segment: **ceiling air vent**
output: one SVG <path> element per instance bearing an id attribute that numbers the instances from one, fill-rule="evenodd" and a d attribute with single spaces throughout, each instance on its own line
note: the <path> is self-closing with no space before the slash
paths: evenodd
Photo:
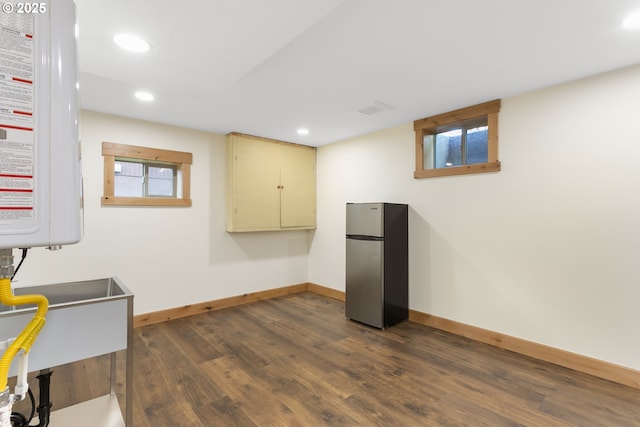
<path id="1" fill-rule="evenodd" d="M 391 105 L 384 102 L 378 100 L 374 100 L 371 104 L 361 109 L 357 110 L 360 113 L 371 116 L 382 112 L 394 109 L 395 107 Z"/>

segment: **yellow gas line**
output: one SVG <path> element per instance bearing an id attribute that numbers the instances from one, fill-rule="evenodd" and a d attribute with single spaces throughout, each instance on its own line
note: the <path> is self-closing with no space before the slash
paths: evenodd
<path id="1" fill-rule="evenodd" d="M 13 295 L 11 288 L 11 280 L 8 278 L 0 278 L 0 303 L 9 306 L 14 306 L 32 304 L 37 304 L 37 310 L 34 316 L 12 344 L 6 350 L 0 359 L 0 391 L 5 390 L 7 385 L 10 366 L 14 358 L 21 349 L 27 354 L 45 323 L 45 317 L 48 310 L 48 299 L 42 295 L 29 295 L 17 296 Z"/>

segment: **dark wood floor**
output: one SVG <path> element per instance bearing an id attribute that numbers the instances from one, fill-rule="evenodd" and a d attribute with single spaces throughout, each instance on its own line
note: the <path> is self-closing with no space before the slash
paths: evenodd
<path id="1" fill-rule="evenodd" d="M 345 319 L 343 303 L 310 293 L 303 293 L 135 329 L 134 427 L 267 426 L 640 426 L 640 391 L 409 322 L 381 331 Z M 107 392 L 108 357 L 101 357 L 56 368 L 52 380 L 54 410 Z"/>

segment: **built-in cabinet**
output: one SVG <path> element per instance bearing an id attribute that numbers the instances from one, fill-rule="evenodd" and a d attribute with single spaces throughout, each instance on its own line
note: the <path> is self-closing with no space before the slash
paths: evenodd
<path id="1" fill-rule="evenodd" d="M 304 229 L 316 228 L 316 148 L 237 133 L 229 133 L 227 137 L 227 209 L 226 230 L 232 232 Z"/>

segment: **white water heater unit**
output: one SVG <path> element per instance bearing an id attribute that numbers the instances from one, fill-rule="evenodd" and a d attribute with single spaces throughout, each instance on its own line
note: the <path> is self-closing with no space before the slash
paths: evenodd
<path id="1" fill-rule="evenodd" d="M 51 0 L 35 3 L 1 0 L 0 20 L 0 248 L 54 247 L 78 242 L 82 236 L 82 191 L 78 129 L 78 100 L 76 38 L 76 8 L 73 0 Z"/>

